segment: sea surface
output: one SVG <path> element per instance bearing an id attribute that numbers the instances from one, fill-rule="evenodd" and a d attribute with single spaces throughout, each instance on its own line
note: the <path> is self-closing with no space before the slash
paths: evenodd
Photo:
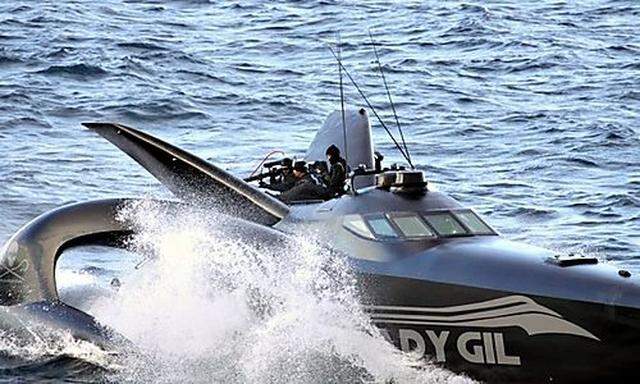
<path id="1" fill-rule="evenodd" d="M 242 176 L 248 174 L 267 152 L 277 149 L 300 156 L 328 114 L 340 107 L 337 65 L 328 48 L 340 41 L 344 64 L 391 128 L 394 121 L 369 40 L 371 29 L 413 161 L 439 189 L 474 208 L 506 237 L 565 252 L 590 255 L 640 274 L 640 1 L 608 1 L 386 2 L 328 1 L 290 2 L 128 1 L 0 1 L 0 243 L 34 216 L 65 203 L 115 196 L 168 196 L 167 192 L 136 163 L 80 124 L 89 121 L 116 121 L 147 131 Z M 116 361 L 89 346 L 66 340 L 25 346 L 3 337 L 0 342 L 0 382 L 44 381 L 325 383 L 330 382 L 463 382 L 467 380 L 429 366 L 411 368 L 406 356 L 385 349 L 379 338 L 363 332 L 362 315 L 345 308 L 350 299 L 338 288 L 327 300 L 314 297 L 315 286 L 292 271 L 282 281 L 299 281 L 277 289 L 288 309 L 276 320 L 252 319 L 233 292 L 197 297 L 201 264 L 213 257 L 228 262 L 205 267 L 213 274 L 236 270 L 226 277 L 241 287 L 249 276 L 226 255 L 250 262 L 242 249 L 230 247 L 204 250 L 198 245 L 221 230 L 206 217 L 158 218 L 152 208 L 127 211 L 149 231 L 136 240 L 140 249 L 153 248 L 162 261 L 131 283 L 127 276 L 141 260 L 139 255 L 91 248 L 64 255 L 57 274 L 62 294 L 133 340 L 143 352 Z M 303 244 L 291 262 L 317 278 L 321 273 L 314 261 L 324 256 Z M 379 123 L 371 117 L 376 145 L 390 163 L 403 161 Z M 344 90 L 349 108 L 365 106 L 348 82 Z M 121 291 L 109 285 L 113 278 L 124 279 Z M 266 287 L 280 284 L 262 275 Z"/>

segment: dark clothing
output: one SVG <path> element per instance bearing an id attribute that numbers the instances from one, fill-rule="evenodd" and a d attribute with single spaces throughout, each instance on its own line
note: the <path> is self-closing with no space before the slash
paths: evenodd
<path id="1" fill-rule="evenodd" d="M 331 165 L 329 173 L 325 175 L 324 182 L 326 186 L 327 192 L 327 198 L 331 198 L 339 196 L 344 194 L 344 190 L 346 178 L 346 171 L 342 161 L 338 161 Z"/>
<path id="2" fill-rule="evenodd" d="M 295 185 L 296 180 L 292 173 L 288 173 L 282 175 L 279 179 L 274 182 L 267 184 L 265 183 L 263 187 L 270 190 L 282 192 L 289 190 Z"/>
<path id="3" fill-rule="evenodd" d="M 316 183 L 314 181 L 310 174 L 306 173 L 301 179 L 296 180 L 294 186 L 290 189 L 281 193 L 278 198 L 283 202 L 287 202 L 307 200 L 313 200 L 322 199 L 324 194 L 324 188 Z"/>

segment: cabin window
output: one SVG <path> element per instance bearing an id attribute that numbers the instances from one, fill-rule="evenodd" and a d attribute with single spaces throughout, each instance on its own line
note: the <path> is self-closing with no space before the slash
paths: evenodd
<path id="1" fill-rule="evenodd" d="M 456 219 L 449 213 L 429 213 L 424 216 L 427 222 L 437 231 L 440 236 L 449 236 L 464 235 L 469 234 Z"/>
<path id="2" fill-rule="evenodd" d="M 455 214 L 458 219 L 474 234 L 494 234 L 494 231 L 486 224 L 472 211 L 463 211 L 461 212 L 456 212 Z"/>
<path id="3" fill-rule="evenodd" d="M 433 231 L 429 228 L 419 216 L 410 214 L 403 215 L 391 214 L 390 218 L 396 226 L 401 231 L 404 236 L 409 238 L 426 237 L 434 237 L 436 236 Z"/>
<path id="4" fill-rule="evenodd" d="M 375 235 L 380 237 L 387 238 L 394 238 L 398 237 L 398 235 L 389 221 L 383 216 L 379 216 L 375 217 L 366 218 L 368 223 Z"/>
<path id="5" fill-rule="evenodd" d="M 374 236 L 369 228 L 360 215 L 346 215 L 343 222 L 345 227 L 350 230 L 356 234 L 369 239 L 374 239 Z"/>

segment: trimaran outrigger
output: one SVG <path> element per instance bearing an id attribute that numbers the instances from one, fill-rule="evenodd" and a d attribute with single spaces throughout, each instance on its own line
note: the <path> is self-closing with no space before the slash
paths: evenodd
<path id="1" fill-rule="evenodd" d="M 633 380 L 640 362 L 640 291 L 638 280 L 625 271 L 588 257 L 565 257 L 548 250 L 505 240 L 474 212 L 443 193 L 431 190 L 420 171 L 414 169 L 404 138 L 394 142 L 411 167 L 382 168 L 381 159 L 374 151 L 367 110 L 345 110 L 333 112 L 316 136 L 304 159 L 308 161 L 323 160 L 326 146 L 334 143 L 347 153 L 347 163 L 351 169 L 349 193 L 328 201 L 300 201 L 287 205 L 249 183 L 185 151 L 135 129 L 113 123 L 84 123 L 137 161 L 182 200 L 195 196 L 219 206 L 234 207 L 226 213 L 239 231 L 266 244 L 295 235 L 301 226 L 321 227 L 330 237 L 321 240 L 329 247 L 347 255 L 359 281 L 365 305 L 373 322 L 384 329 L 399 348 L 420 353 L 452 370 L 491 382 L 612 382 Z M 71 204 L 41 215 L 20 229 L 5 245 L 0 254 L 0 327 L 6 332 L 25 333 L 34 324 L 69 330 L 77 337 L 105 343 L 114 334 L 101 326 L 90 316 L 59 301 L 54 274 L 57 257 L 68 247 L 90 244 L 120 245 L 136 229 L 114 218 L 118 208 L 130 199 L 110 199 Z M 383 122 L 349 74 L 350 79 L 384 127 Z M 165 202 L 178 208 L 183 202 Z M 340 71 L 346 69 L 337 55 Z"/>

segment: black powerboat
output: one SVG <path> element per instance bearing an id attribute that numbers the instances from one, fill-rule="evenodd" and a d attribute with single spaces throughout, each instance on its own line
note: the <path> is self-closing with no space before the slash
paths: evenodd
<path id="1" fill-rule="evenodd" d="M 463 206 L 446 194 L 433 190 L 421 171 L 395 166 L 384 169 L 380 155 L 374 151 L 367 111 L 363 109 L 331 114 L 304 157 L 310 163 L 323 160 L 327 143 L 335 144 L 349 154 L 347 160 L 351 171 L 349 192 L 330 200 L 303 200 L 285 204 L 264 190 L 195 156 L 143 132 L 120 124 L 102 123 L 84 124 L 132 157 L 172 191 L 182 202 L 163 202 L 173 210 L 192 201 L 223 210 L 241 234 L 268 244 L 296 235 L 302 226 L 326 236 L 318 240 L 326 247 L 347 256 L 362 292 L 362 303 L 374 323 L 403 351 L 411 351 L 455 371 L 489 382 L 618 382 L 632 380 L 640 355 L 640 287 L 630 273 L 589 257 L 562 256 L 550 251 L 504 239 L 471 209 Z M 116 336 L 90 316 L 60 301 L 55 283 L 55 264 L 62 251 L 74 246 L 90 244 L 120 245 L 136 229 L 115 218 L 119 207 L 130 199 L 108 199 L 68 205 L 42 215 L 20 229 L 5 245 L 0 254 L 0 325 L 4 331 L 28 335 L 30 327 L 45 326 L 69 330 L 77 337 L 105 345 Z M 274 176 L 272 167 L 250 181 Z"/>
<path id="2" fill-rule="evenodd" d="M 322 169 L 327 147 L 335 144 L 345 156 L 345 165 L 349 172 L 347 193 L 335 198 L 293 200 L 284 203 L 264 189 L 283 175 L 283 161 L 264 162 L 264 172 L 241 179 L 208 162 L 139 130 L 113 123 L 84 123 L 133 158 L 170 190 L 180 201 L 160 201 L 169 211 L 183 209 L 185 204 L 209 208 L 218 216 L 222 211 L 235 236 L 256 241 L 262 246 L 277 249 L 280 242 L 296 237 L 302 229 L 315 232 L 321 245 L 345 257 L 356 276 L 363 306 L 373 321 L 398 348 L 477 379 L 493 382 L 631 382 L 640 359 L 640 285 L 630 273 L 593 258 L 560 255 L 551 251 L 506 240 L 471 209 L 433 188 L 413 166 L 372 38 L 373 48 L 400 134 L 402 145 L 397 141 L 333 50 L 339 68 L 342 109 L 331 114 L 317 133 L 303 160 Z M 94 320 L 91 316 L 60 301 L 55 280 L 55 265 L 61 253 L 72 246 L 98 244 L 122 247 L 137 227 L 116 217 L 119 209 L 133 199 L 107 199 L 68 205 L 39 216 L 19 230 L 0 250 L 0 329 L 6 335 L 15 334 L 29 338 L 39 326 L 70 331 L 75 337 L 108 347 L 115 340 L 122 344 L 122 338 Z M 382 167 L 382 155 L 375 151 L 367 110 L 345 110 L 342 88 L 343 70 L 410 166 Z"/>

